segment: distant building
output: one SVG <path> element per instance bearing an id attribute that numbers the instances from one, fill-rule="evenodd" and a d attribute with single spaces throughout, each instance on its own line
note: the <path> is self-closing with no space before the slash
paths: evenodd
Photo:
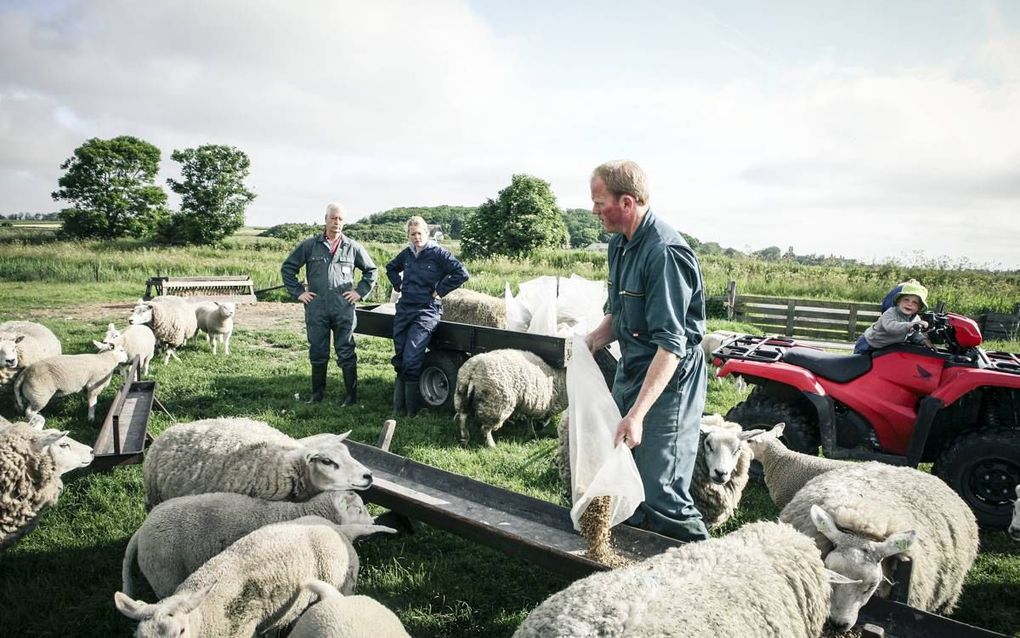
<path id="1" fill-rule="evenodd" d="M 443 240 L 445 236 L 442 226 L 438 224 L 429 224 L 428 227 L 429 235 L 430 239 L 432 239 L 438 242 Z"/>
<path id="2" fill-rule="evenodd" d="M 608 243 L 600 242 L 593 242 L 588 245 L 583 249 L 593 251 L 608 251 Z"/>

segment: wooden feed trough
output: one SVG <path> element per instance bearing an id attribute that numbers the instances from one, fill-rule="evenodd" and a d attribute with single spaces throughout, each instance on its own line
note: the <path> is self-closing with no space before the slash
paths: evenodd
<path id="1" fill-rule="evenodd" d="M 150 277 L 146 284 L 145 301 L 160 295 L 169 295 L 185 297 L 197 301 L 209 301 L 232 302 L 239 304 L 253 304 L 257 302 L 254 285 L 249 275 L 231 275 L 229 276 Z"/>

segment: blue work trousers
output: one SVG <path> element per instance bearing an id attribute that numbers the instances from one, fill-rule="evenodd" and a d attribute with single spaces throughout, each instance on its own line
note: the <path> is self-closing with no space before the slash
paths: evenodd
<path id="1" fill-rule="evenodd" d="M 398 302 L 393 324 L 393 337 L 395 354 L 391 361 L 395 370 L 405 381 L 417 382 L 421 375 L 425 353 L 431 337 L 441 318 L 442 312 L 442 301 L 435 299 L 423 305 L 414 305 Z"/>

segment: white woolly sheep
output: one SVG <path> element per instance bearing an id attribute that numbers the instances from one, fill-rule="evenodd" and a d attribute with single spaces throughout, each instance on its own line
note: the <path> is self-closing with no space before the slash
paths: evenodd
<path id="1" fill-rule="evenodd" d="M 365 490 L 373 483 L 370 470 L 355 460 L 342 442 L 349 434 L 317 434 L 297 441 L 266 423 L 243 418 L 216 418 L 172 426 L 155 439 L 144 459 L 143 472 L 148 508 L 152 507 L 166 499 L 192 494 L 212 492 L 232 492 L 270 500 L 306 501 L 319 492 L 331 490 Z"/>
<path id="2" fill-rule="evenodd" d="M 68 437 L 68 431 L 40 430 L 30 424 L 16 423 L 0 427 L 0 549 L 7 547 L 36 527 L 44 511 L 57 501 L 63 489 L 62 475 L 74 469 L 88 466 L 93 460 L 92 448 Z"/>
<path id="3" fill-rule="evenodd" d="M 447 295 L 443 298 L 443 320 L 453 322 L 505 329 L 507 324 L 506 304 L 504 299 L 462 288 L 458 288 Z"/>
<path id="4" fill-rule="evenodd" d="M 0 386 L 5 385 L 13 380 L 26 366 L 46 358 L 62 354 L 61 344 L 52 331 L 38 323 L 26 321 L 8 321 L 0 324 Z"/>
<path id="5" fill-rule="evenodd" d="M 113 323 L 109 323 L 106 333 L 102 342 L 92 341 L 99 351 L 112 350 L 116 345 L 121 345 L 127 353 L 128 363 L 120 367 L 125 381 L 133 381 L 128 378 L 131 363 L 135 357 L 139 357 L 142 376 L 148 376 L 150 363 L 155 353 L 156 339 L 151 329 L 145 325 L 130 325 L 122 332 L 118 331 Z"/>
<path id="6" fill-rule="evenodd" d="M 753 453 L 755 459 L 762 464 L 766 486 L 773 501 L 780 509 L 788 504 L 800 488 L 813 478 L 831 470 L 856 466 L 855 462 L 832 459 L 800 453 L 786 447 L 779 439 L 785 428 L 785 424 L 779 423 L 766 433 L 749 438 L 747 442 Z"/>
<path id="7" fill-rule="evenodd" d="M 245 535 L 265 525 L 315 515 L 338 524 L 372 524 L 373 520 L 360 497 L 350 491 L 331 491 L 318 494 L 306 502 L 297 503 L 265 500 L 234 493 L 207 493 L 170 499 L 155 507 L 129 541 L 122 564 L 122 591 L 129 596 L 133 595 L 131 571 L 136 558 L 141 572 L 159 598 L 167 597 L 192 573 L 208 560 Z"/>
<path id="8" fill-rule="evenodd" d="M 786 524 L 756 521 L 726 536 L 671 549 L 636 564 L 608 572 L 600 572 L 575 582 L 541 603 L 515 632 L 514 638 L 560 638 L 644 636 L 669 636 L 675 638 L 700 638 L 706 636 L 745 636 L 757 638 L 818 638 L 828 613 L 832 588 L 829 581 L 849 582 L 843 578 L 827 572 L 812 540 Z"/>
<path id="9" fill-rule="evenodd" d="M 222 343 L 225 355 L 229 356 L 230 341 L 234 325 L 234 318 L 236 307 L 233 302 L 211 302 L 207 301 L 195 304 L 195 311 L 198 328 L 206 333 L 208 342 L 214 355 L 217 353 L 217 342 Z"/>
<path id="10" fill-rule="evenodd" d="M 530 352 L 507 349 L 478 354 L 470 359 L 459 369 L 454 404 L 463 445 L 468 443 L 468 419 L 471 415 L 477 421 L 489 447 L 496 446 L 491 433 L 497 430 L 512 416 L 524 417 L 544 422 L 567 408 L 565 370 L 552 368 L 536 355 Z"/>
<path id="11" fill-rule="evenodd" d="M 158 296 L 149 301 L 139 300 L 128 319 L 131 325 L 148 325 L 152 330 L 157 340 L 166 351 L 164 363 L 168 363 L 171 357 L 180 360 L 176 352 L 177 348 L 183 347 L 197 332 L 197 321 L 193 307 L 183 297 L 169 296 Z"/>
<path id="12" fill-rule="evenodd" d="M 204 564 L 183 582 L 172 595 L 154 604 L 134 600 L 119 591 L 114 594 L 116 608 L 126 616 L 139 622 L 135 635 L 146 638 L 189 636 L 253 636 L 283 630 L 301 614 L 311 601 L 312 594 L 301 586 L 313 578 L 330 583 L 346 594 L 354 592 L 359 570 L 359 559 L 350 541 L 358 536 L 393 529 L 370 525 L 337 526 L 322 518 L 311 516 L 263 527 L 243 537 Z"/>
<path id="13" fill-rule="evenodd" d="M 892 466 L 878 462 L 868 462 L 829 471 L 809 481 L 781 511 L 780 520 L 791 524 L 804 533 L 813 536 L 829 567 L 849 577 L 876 584 L 893 573 L 894 561 L 886 559 L 881 566 L 873 565 L 863 571 L 852 566 L 859 563 L 863 544 L 866 554 L 874 548 L 869 543 L 881 543 L 910 530 L 917 531 L 917 543 L 899 552 L 913 561 L 908 605 L 933 613 L 948 614 L 954 610 L 966 576 L 976 557 L 979 543 L 977 523 L 971 510 L 958 494 L 939 478 L 913 468 Z M 813 523 L 810 513 L 811 505 L 819 505 L 832 515 L 835 525 L 820 529 Z M 888 586 L 879 589 L 879 596 L 888 596 Z"/>
<path id="14" fill-rule="evenodd" d="M 295 624 L 288 638 L 411 638 L 396 615 L 390 610 L 372 598 L 362 595 L 344 596 L 331 584 L 317 580 L 307 582 L 304 588 L 318 598 L 317 602 L 308 607 Z"/>
<path id="15" fill-rule="evenodd" d="M 1014 508 L 1012 520 L 1008 530 L 1009 535 L 1014 539 L 1012 540 L 1020 541 L 1020 485 L 1016 485 L 1015 491 L 1017 499 L 1014 503 Z"/>
<path id="16" fill-rule="evenodd" d="M 717 349 L 725 342 L 740 334 L 735 332 L 723 330 L 719 330 L 706 334 L 703 338 L 700 344 L 704 352 L 706 362 L 712 365 L 712 353 Z"/>
<path id="17" fill-rule="evenodd" d="M 109 384 L 116 369 L 128 360 L 124 348 L 116 345 L 114 349 L 96 354 L 60 355 L 31 364 L 19 375 L 14 385 L 14 397 L 19 408 L 30 417 L 42 410 L 54 396 L 65 396 L 81 392 L 86 394 L 88 402 L 88 422 L 94 421 L 96 404 L 100 394 Z"/>
<path id="18" fill-rule="evenodd" d="M 690 494 L 708 529 L 716 529 L 728 520 L 736 510 L 748 481 L 750 465 L 753 455 L 746 441 L 754 436 L 764 434 L 763 430 L 743 431 L 739 424 L 727 422 L 718 413 L 701 418 L 701 439 L 693 472 Z"/>

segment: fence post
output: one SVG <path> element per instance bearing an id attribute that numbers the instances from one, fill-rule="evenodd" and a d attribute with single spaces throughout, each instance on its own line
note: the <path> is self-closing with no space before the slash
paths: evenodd
<path id="1" fill-rule="evenodd" d="M 795 299 L 789 299 L 788 302 L 787 313 L 786 328 L 785 335 L 789 337 L 793 337 L 794 320 L 796 301 Z"/>
<path id="2" fill-rule="evenodd" d="M 856 324 L 857 320 L 858 305 L 855 303 L 851 303 L 849 310 L 848 340 L 849 341 L 855 341 Z"/>
<path id="3" fill-rule="evenodd" d="M 729 280 L 727 285 L 726 298 L 725 302 L 727 315 L 727 320 L 733 320 L 735 315 L 736 295 L 736 284 L 735 280 Z"/>

